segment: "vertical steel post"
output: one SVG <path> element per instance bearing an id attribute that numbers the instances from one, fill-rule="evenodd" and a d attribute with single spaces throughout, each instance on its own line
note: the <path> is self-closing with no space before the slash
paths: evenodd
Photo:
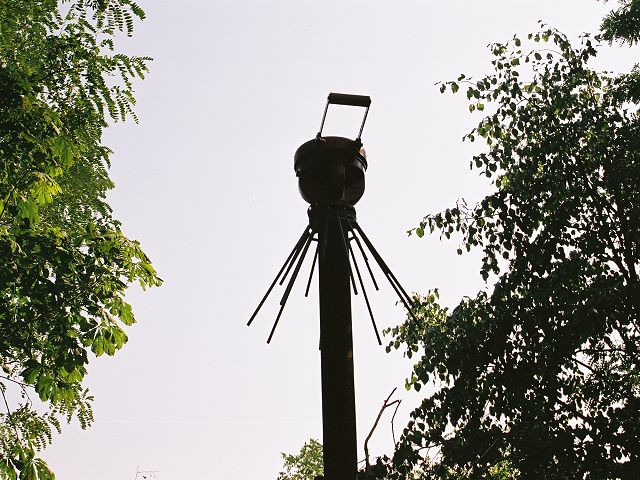
<path id="1" fill-rule="evenodd" d="M 338 215 L 346 214 L 355 220 L 355 210 L 351 207 L 312 207 L 314 216 L 318 212 L 319 238 L 320 243 L 319 267 L 320 337 L 323 427 L 324 480 L 355 480 L 357 473 L 357 448 L 353 356 L 351 300 L 348 251 L 347 246 L 347 229 L 342 226 Z"/>
<path id="2" fill-rule="evenodd" d="M 324 476 L 323 480 L 357 480 L 357 447 L 351 303 L 351 283 L 357 295 L 355 280 L 350 263 L 349 233 L 355 227 L 364 236 L 357 224 L 354 206 L 364 194 L 367 162 L 361 139 L 371 101 L 369 96 L 329 93 L 319 132 L 314 139 L 306 142 L 297 149 L 293 159 L 301 197 L 310 204 L 309 212 L 310 222 L 308 228 L 298 242 L 250 319 L 251 323 L 280 277 L 281 284 L 300 255 L 281 301 L 281 307 L 268 339 L 270 342 L 309 246 L 313 240 L 318 241 L 313 266 L 318 259 L 319 278 L 321 374 L 322 392 Z M 335 136 L 321 136 L 329 104 L 367 108 L 356 140 Z M 376 333 L 378 334 L 360 274 L 351 250 L 354 264 Z M 399 286 L 390 272 L 383 270 L 396 290 L 400 295 Z M 312 266 L 305 296 L 308 292 L 313 274 Z M 370 272 L 369 265 L 361 245 L 358 243 Z M 372 250 L 377 263 L 382 262 L 376 252 Z M 370 249 L 369 241 L 363 236 Z"/>

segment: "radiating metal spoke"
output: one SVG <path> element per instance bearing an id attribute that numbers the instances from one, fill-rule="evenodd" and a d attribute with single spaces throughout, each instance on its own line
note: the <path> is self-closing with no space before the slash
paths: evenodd
<path id="1" fill-rule="evenodd" d="M 344 231 L 342 223 L 342 217 L 338 216 L 337 220 L 339 224 L 341 235 L 343 245 L 347 259 L 347 262 L 349 270 L 349 275 L 353 290 L 355 295 L 358 295 L 358 292 L 352 270 L 351 263 L 349 259 L 349 248 L 347 238 Z"/>
<path id="2" fill-rule="evenodd" d="M 257 307 L 247 324 L 249 327 L 253 321 L 266 300 L 276 284 L 278 280 L 287 266 L 291 262 L 294 255 L 296 256 L 302 243 L 306 238 L 309 233 L 310 226 L 308 225 L 305 229 L 303 233 L 298 241 L 287 258 L 270 286 Z M 282 278 L 286 278 L 286 276 Z"/>
<path id="3" fill-rule="evenodd" d="M 354 228 L 360 235 L 365 244 L 370 251 L 398 296 L 413 319 L 417 321 L 412 308 L 413 301 L 403 288 L 384 261 L 361 228 L 355 221 L 353 224 Z"/>
<path id="4" fill-rule="evenodd" d="M 312 236 L 312 230 L 310 224 L 307 229 L 301 238 L 296 246 L 296 250 L 294 256 L 290 260 L 285 272 L 280 281 L 280 285 L 283 285 L 285 280 L 294 264 L 295 264 L 296 260 L 309 236 Z"/>
<path id="5" fill-rule="evenodd" d="M 303 249 L 289 282 L 281 300 L 281 304 L 287 303 L 286 302 L 293 286 L 297 277 L 312 240 L 311 236 L 309 236 L 306 241 Z"/>
<path id="6" fill-rule="evenodd" d="M 352 226 L 350 220 L 349 223 L 352 227 L 352 231 L 353 237 L 352 237 L 356 242 L 363 258 L 367 268 L 376 291 L 380 291 L 368 260 L 368 258 L 361 243 L 359 238 L 356 236 Z"/>
<path id="7" fill-rule="evenodd" d="M 267 344 L 269 344 L 274 334 L 274 333 L 279 321 L 284 309 L 285 304 L 281 304 L 278 314 L 269 336 L 267 340 Z"/>
<path id="8" fill-rule="evenodd" d="M 281 306 L 277 317 L 271 330 L 270 334 L 266 343 L 270 343 L 280 319 L 282 313 L 288 299 L 290 293 L 297 277 L 307 252 L 312 240 L 313 231 L 311 235 L 307 236 L 305 243 L 295 268 L 287 286 L 280 302 Z"/>
<path id="9" fill-rule="evenodd" d="M 379 345 L 382 345 L 381 339 L 379 333 L 373 314 L 365 287 L 362 278 L 353 250 L 349 243 L 349 252 L 351 256 L 361 288 L 372 323 Z"/>
<path id="10" fill-rule="evenodd" d="M 280 307 L 266 343 L 271 342 L 293 287 L 298 276 L 305 258 L 312 242 L 316 241 L 316 247 L 305 291 L 305 298 L 309 293 L 311 284 L 318 259 L 324 255 L 327 240 L 326 233 L 330 221 L 334 220 L 338 222 L 342 239 L 343 246 L 345 250 L 350 282 L 355 295 L 359 293 L 355 278 L 357 276 L 378 343 L 382 344 L 380 335 L 362 276 L 351 242 L 355 241 L 361 254 L 375 288 L 379 289 L 365 250 L 365 245 L 399 298 L 413 319 L 417 321 L 413 311 L 413 301 L 404 289 L 386 263 L 356 221 L 340 215 L 332 216 L 327 215 L 324 219 L 324 229 L 317 230 L 317 222 L 308 225 L 295 245 L 251 317 L 246 325 L 251 325 L 278 281 L 282 286 L 291 273 L 287 285 L 280 301 Z"/>
<path id="11" fill-rule="evenodd" d="M 403 288 L 391 270 L 381 256 L 377 251 L 360 226 L 355 222 L 355 228 L 358 232 L 369 249 L 378 263 L 380 267 L 387 276 L 392 283 L 397 286 L 399 290 L 403 295 L 407 302 L 412 303 L 412 299 Z"/>
<path id="12" fill-rule="evenodd" d="M 309 277 L 305 292 L 305 297 L 308 297 L 309 291 L 311 284 L 315 267 L 319 254 L 320 244 L 319 240 L 315 240 L 317 244 L 316 243 L 316 248 L 312 264 L 310 271 Z"/>

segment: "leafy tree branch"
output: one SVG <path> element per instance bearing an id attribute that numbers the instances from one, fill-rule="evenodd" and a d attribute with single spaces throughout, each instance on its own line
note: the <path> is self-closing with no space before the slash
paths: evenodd
<path id="1" fill-rule="evenodd" d="M 142 9 L 130 0 L 93 1 L 87 0 L 1 0 L 0 5 L 0 256 L 0 360 L 4 374 L 1 385 L 7 413 L 0 416 L 0 479 L 53 479 L 53 474 L 36 453 L 51 442 L 53 432 L 60 432 L 60 421 L 76 418 L 84 429 L 92 423 L 91 396 L 83 385 L 90 353 L 114 355 L 128 340 L 124 328 L 136 322 L 130 305 L 124 299 L 125 290 L 130 283 L 139 283 L 144 289 L 162 283 L 137 241 L 126 238 L 105 199 L 107 191 L 114 186 L 108 175 L 110 149 L 101 143 L 103 130 L 111 122 L 135 119 L 133 81 L 144 78 L 150 58 L 124 55 L 115 50 L 118 34 L 132 35 L 135 20 L 145 18 Z M 35 409 L 28 392 L 37 393 L 39 407 Z M 18 398 L 16 407 L 11 409 L 10 399 Z M 13 385 L 14 391 L 7 397 L 4 392 Z"/>

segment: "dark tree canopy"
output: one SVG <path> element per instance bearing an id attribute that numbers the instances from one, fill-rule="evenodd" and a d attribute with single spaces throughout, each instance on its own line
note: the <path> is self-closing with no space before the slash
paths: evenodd
<path id="1" fill-rule="evenodd" d="M 604 18 L 601 26 L 602 36 L 605 40 L 611 42 L 615 40 L 632 45 L 637 44 L 640 40 L 640 0 L 621 0 L 620 7 L 612 11 Z"/>
<path id="2" fill-rule="evenodd" d="M 131 307 L 124 299 L 125 288 L 134 281 L 145 287 L 161 283 L 139 243 L 125 237 L 104 196 L 113 185 L 107 173 L 110 151 L 101 141 L 108 120 L 117 121 L 133 115 L 133 80 L 144 75 L 148 58 L 127 56 L 115 51 L 115 37 L 132 34 L 134 18 L 144 18 L 144 12 L 130 0 L 91 1 L 23 0 L 0 0 L 0 369 L 0 392 L 3 398 L 0 419 L 0 479 L 41 479 L 54 478 L 45 463 L 35 454 L 51 441 L 52 430 L 60 430 L 60 419 L 78 418 L 83 428 L 91 422 L 90 397 L 83 384 L 90 353 L 113 355 L 128 339 L 122 327 L 135 322 Z"/>
<path id="3" fill-rule="evenodd" d="M 463 300 L 451 311 L 438 306 L 436 291 L 418 299 L 417 318 L 391 330 L 396 340 L 390 345 L 418 358 L 409 384 L 428 390 L 399 441 L 389 474 L 391 478 L 637 479 L 640 471 L 640 281 L 640 131 L 637 72 L 616 76 L 590 70 L 589 60 L 596 55 L 597 44 L 586 34 L 576 48 L 559 32 L 545 27 L 538 33 L 491 46 L 493 73 L 478 79 L 464 77 L 442 85 L 442 90 L 466 92 L 470 110 L 487 114 L 465 138 L 470 141 L 483 140 L 488 146 L 470 164 L 493 182 L 495 191 L 473 206 L 462 201 L 444 212 L 427 216 L 415 232 L 421 237 L 426 231 L 462 237 L 459 253 L 479 248 L 483 253 L 481 274 L 488 283 L 486 290 Z M 605 40 L 622 36 L 633 44 L 640 30 L 636 17 L 639 2 L 626 2 L 603 22 Z"/>

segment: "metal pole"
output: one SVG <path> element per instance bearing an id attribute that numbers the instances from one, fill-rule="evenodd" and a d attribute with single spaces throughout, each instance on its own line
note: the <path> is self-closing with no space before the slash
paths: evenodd
<path id="1" fill-rule="evenodd" d="M 355 210 L 350 207 L 312 207 L 313 213 L 326 217 L 327 222 L 320 219 L 316 224 L 320 225 L 319 240 L 326 243 L 324 250 L 319 256 L 320 343 L 321 355 L 324 473 L 324 480 L 355 480 L 357 473 L 357 448 L 354 379 L 350 280 L 348 252 L 346 247 L 348 231 L 342 228 L 339 219 L 336 215 L 347 215 L 355 220 Z"/>

